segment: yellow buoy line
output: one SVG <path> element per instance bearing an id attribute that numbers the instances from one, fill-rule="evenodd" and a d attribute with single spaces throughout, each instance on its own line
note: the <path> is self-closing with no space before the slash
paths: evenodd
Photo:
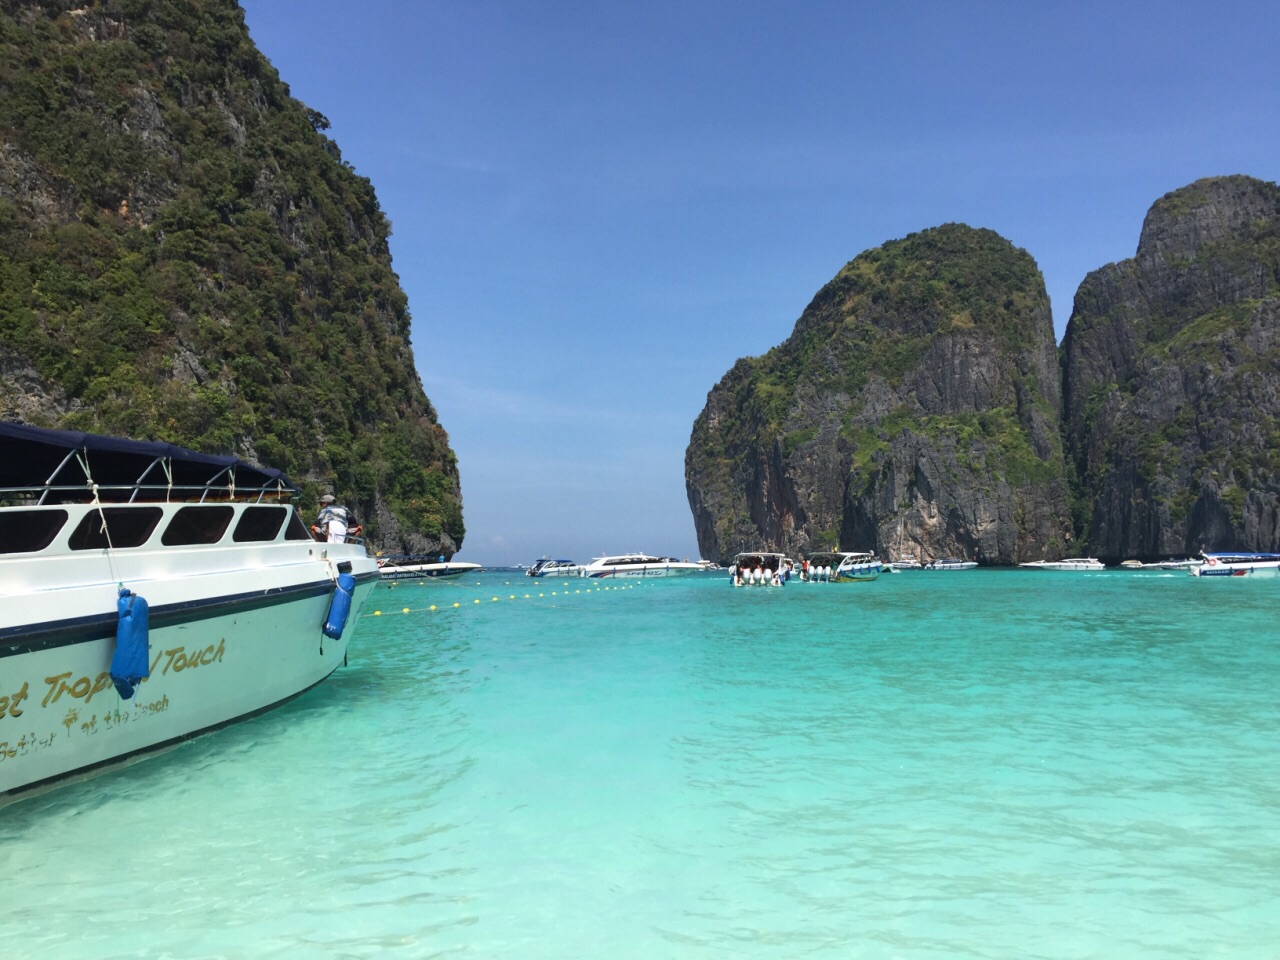
<path id="1" fill-rule="evenodd" d="M 417 612 L 444 612 L 472 607 L 486 603 L 527 600 L 533 601 L 550 598 L 567 598 L 578 595 L 634 589 L 638 585 L 629 583 L 624 585 L 610 585 L 552 591 L 544 591 L 536 593 L 512 594 L 504 596 L 491 595 L 487 601 L 477 597 L 468 602 L 456 601 L 451 604 L 431 604 L 425 607 L 404 607 L 398 610 L 387 610 L 386 614 L 409 614 Z M 369 613 L 365 613 L 363 617 L 380 617 L 384 615 L 384 610 L 376 609 Z M 510 583 L 504 583 L 504 587 L 510 587 Z M 421 585 L 426 585 L 426 581 L 420 581 Z"/>

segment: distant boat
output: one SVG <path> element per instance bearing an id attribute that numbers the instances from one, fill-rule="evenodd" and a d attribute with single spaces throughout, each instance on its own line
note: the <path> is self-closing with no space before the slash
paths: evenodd
<path id="1" fill-rule="evenodd" d="M 1133 571 L 1168 571 L 1187 570 L 1201 565 L 1204 561 L 1200 559 L 1183 559 L 1170 559 L 1148 563 L 1143 562 L 1133 559 L 1123 561 L 1120 565 L 1121 569 Z"/>
<path id="2" fill-rule="evenodd" d="M 893 572 L 924 569 L 924 566 L 919 559 L 908 556 L 902 552 L 903 526 L 903 518 L 900 514 L 897 544 L 897 557 L 888 563 L 884 564 L 884 569 Z"/>
<path id="3" fill-rule="evenodd" d="M 1019 564 L 1020 568 L 1060 571 L 1076 571 L 1093 572 L 1105 570 L 1105 564 L 1095 558 L 1068 558 L 1055 561 L 1040 561 L 1028 562 Z"/>
<path id="4" fill-rule="evenodd" d="M 540 578 L 551 577 L 577 577 L 580 573 L 583 567 L 572 560 L 543 557 L 525 571 L 527 576 Z"/>
<path id="5" fill-rule="evenodd" d="M 582 567 L 578 575 L 582 577 L 596 579 L 623 578 L 661 578 L 683 576 L 703 569 L 698 562 L 682 561 L 669 557 L 658 557 L 640 553 L 595 557 L 592 562 Z"/>
<path id="6" fill-rule="evenodd" d="M 450 579 L 469 573 L 479 572 L 484 568 L 478 563 L 455 561 L 445 561 L 426 555 L 381 556 L 377 559 L 381 580 L 434 579 Z"/>
<path id="7" fill-rule="evenodd" d="M 1171 559 L 1143 565 L 1147 568 L 1153 568 L 1161 570 L 1189 570 L 1201 566 L 1205 560 L 1198 558 L 1183 558 L 1181 559 Z"/>
<path id="8" fill-rule="evenodd" d="M 933 571 L 959 571 L 976 569 L 978 565 L 977 561 L 972 561 L 953 558 L 941 558 L 924 565 L 923 569 Z"/>
<path id="9" fill-rule="evenodd" d="M 925 568 L 923 564 L 917 559 L 910 557 L 901 557 L 892 561 L 884 565 L 886 570 L 891 569 L 895 571 L 921 570 Z"/>
<path id="10" fill-rule="evenodd" d="M 1191 575 L 1203 577 L 1214 576 L 1254 576 L 1273 577 L 1280 576 L 1280 553 L 1235 552 L 1231 553 L 1202 553 L 1203 563 L 1188 570 Z"/>

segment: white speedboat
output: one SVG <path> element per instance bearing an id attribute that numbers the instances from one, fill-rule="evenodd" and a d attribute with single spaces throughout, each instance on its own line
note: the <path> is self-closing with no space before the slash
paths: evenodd
<path id="1" fill-rule="evenodd" d="M 910 557 L 900 557 L 885 565 L 885 569 L 891 569 L 895 571 L 916 571 L 924 569 L 924 565 L 917 559 Z"/>
<path id="2" fill-rule="evenodd" d="M 640 553 L 631 553 L 594 558 L 591 563 L 582 567 L 578 576 L 595 579 L 618 578 L 654 578 L 683 576 L 703 569 L 698 562 L 682 561 L 667 557 L 658 557 Z"/>
<path id="3" fill-rule="evenodd" d="M 1168 571 L 1178 570 L 1189 571 L 1202 565 L 1205 560 L 1198 558 L 1183 558 L 1179 559 L 1169 559 L 1149 564 L 1143 565 L 1147 568 L 1151 568 Z"/>
<path id="4" fill-rule="evenodd" d="M 1059 571 L 1076 571 L 1093 572 L 1105 570 L 1105 565 L 1099 560 L 1092 558 L 1068 558 L 1055 561 L 1039 561 L 1020 563 L 1019 567 L 1027 569 L 1035 569 Z"/>
<path id="5" fill-rule="evenodd" d="M 480 571 L 484 568 L 479 563 L 456 561 L 446 561 L 442 558 L 422 555 L 401 555 L 376 558 L 381 580 L 433 579 L 449 579 Z"/>
<path id="6" fill-rule="evenodd" d="M 1200 559 L 1184 559 L 1168 559 L 1146 563 L 1133 559 L 1122 561 L 1120 565 L 1121 570 L 1151 572 L 1186 571 L 1199 566 L 1204 562 Z"/>
<path id="7" fill-rule="evenodd" d="M 577 577 L 583 568 L 573 560 L 553 559 L 544 556 L 526 570 L 526 576 L 542 578 L 551 577 Z"/>
<path id="8" fill-rule="evenodd" d="M 784 586 L 798 571 L 793 561 L 781 553 L 767 552 L 748 552 L 737 554 L 729 568 L 730 582 L 734 587 L 763 586 Z"/>
<path id="9" fill-rule="evenodd" d="M 922 568 L 931 571 L 960 571 L 976 569 L 978 565 L 977 561 L 972 561 L 953 558 L 942 558 L 931 561 Z"/>
<path id="10" fill-rule="evenodd" d="M 349 637 L 379 576 L 362 543 L 317 543 L 288 499 L 298 491 L 282 474 L 226 457 L 199 454 L 178 447 L 0 422 L 0 775 L 0 804 L 73 777 L 77 779 L 281 704 L 324 680 L 345 661 Z"/>
<path id="11" fill-rule="evenodd" d="M 1223 552 L 1219 553 L 1202 553 L 1203 562 L 1197 566 L 1189 568 L 1188 572 L 1194 576 L 1258 576 L 1271 577 L 1280 576 L 1280 553 L 1236 552 Z"/>
<path id="12" fill-rule="evenodd" d="M 808 556 L 807 565 L 804 569 L 803 577 L 807 582 L 846 583 L 877 580 L 885 565 L 871 553 L 865 552 L 833 551 L 813 553 Z"/>

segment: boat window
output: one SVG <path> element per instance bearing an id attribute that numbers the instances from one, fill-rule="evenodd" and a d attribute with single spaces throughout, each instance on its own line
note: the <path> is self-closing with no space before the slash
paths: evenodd
<path id="1" fill-rule="evenodd" d="M 252 506 L 245 509 L 233 532 L 233 541 L 238 542 L 262 542 L 275 540 L 287 516 L 287 508 L 276 506 Z"/>
<path id="2" fill-rule="evenodd" d="M 286 540 L 312 540 L 314 539 L 296 509 L 294 509 L 286 531 Z"/>
<path id="3" fill-rule="evenodd" d="M 68 540 L 72 550 L 104 549 L 109 547 L 120 549 L 140 546 L 148 540 L 161 518 L 162 512 L 159 507 L 104 507 L 87 512 Z"/>
<path id="4" fill-rule="evenodd" d="M 68 515 L 66 510 L 0 510 L 0 554 L 32 552 L 46 549 L 66 522 Z"/>
<path id="5" fill-rule="evenodd" d="M 222 539 L 234 513 L 234 509 L 226 504 L 215 506 L 191 506 L 183 507 L 176 512 L 162 535 L 162 543 L 167 546 L 179 546 L 213 544 Z"/>

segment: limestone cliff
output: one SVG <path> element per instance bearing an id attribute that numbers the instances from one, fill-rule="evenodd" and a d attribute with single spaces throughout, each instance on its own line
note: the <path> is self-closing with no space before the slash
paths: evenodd
<path id="1" fill-rule="evenodd" d="M 355 509 L 375 544 L 387 550 L 453 554 L 464 535 L 457 463 L 413 365 L 406 298 L 391 267 L 388 225 L 369 182 L 344 163 L 322 115 L 298 102 L 250 41 L 241 10 L 232 0 L 34 1 L 0 7 L 0 418 L 175 442 L 282 468 L 306 489 L 305 508 L 328 486 Z"/>
<path id="2" fill-rule="evenodd" d="M 779 549 L 796 555 L 819 548 L 868 549 L 884 554 L 961 555 L 996 564 L 1061 555 L 1071 543 L 1069 495 L 1060 435 L 1060 373 L 1044 282 L 1032 258 L 991 231 L 949 223 L 859 255 L 820 291 L 800 317 L 790 338 L 763 357 L 740 360 L 710 393 L 706 407 L 696 420 L 686 455 L 686 484 L 702 556 L 723 561 L 743 549 Z"/>
<path id="3" fill-rule="evenodd" d="M 1245 176 L 1204 179 L 1163 197 L 1152 206 L 1143 225 L 1135 258 L 1091 272 L 1079 288 L 1064 341 L 1066 441 L 1081 483 L 1081 527 L 1104 558 L 1151 557 L 1194 552 L 1199 549 L 1280 549 L 1280 211 L 1280 187 Z"/>

